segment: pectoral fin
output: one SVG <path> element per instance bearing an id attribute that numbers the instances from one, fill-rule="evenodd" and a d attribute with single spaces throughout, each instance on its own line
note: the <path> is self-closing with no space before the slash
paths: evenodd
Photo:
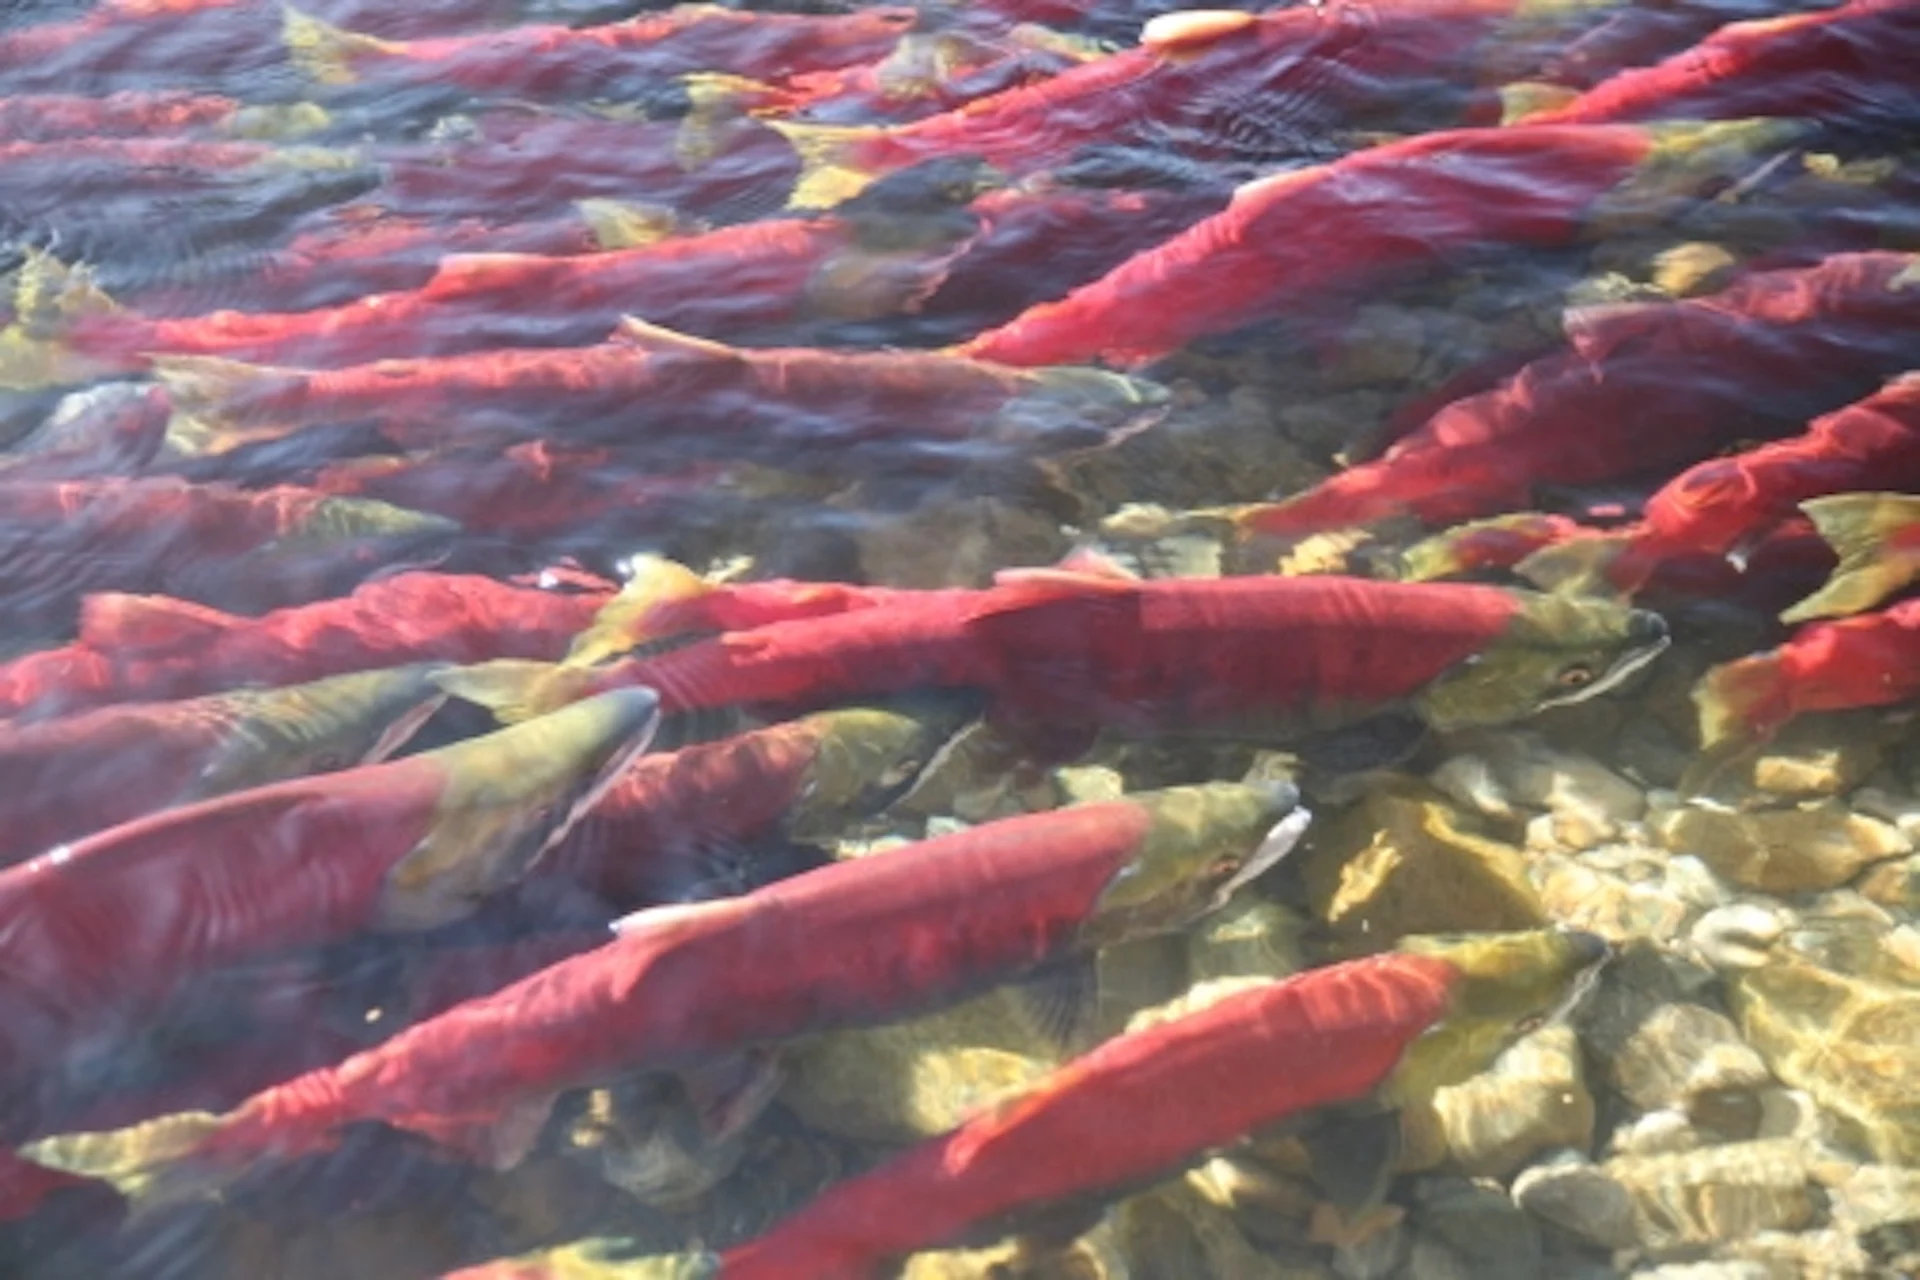
<path id="1" fill-rule="evenodd" d="M 1299 1136 L 1311 1159 L 1309 1175 L 1324 1197 L 1348 1218 L 1358 1217 L 1382 1203 L 1403 1144 L 1399 1111 L 1395 1110 L 1332 1114 Z"/>
<path id="2" fill-rule="evenodd" d="M 1063 1056 L 1071 1056 L 1089 1047 L 1093 1036 L 1098 1008 L 1097 959 L 1088 955 L 1068 958 L 1048 964 L 1016 985 L 1017 1001 L 1035 1029 Z"/>

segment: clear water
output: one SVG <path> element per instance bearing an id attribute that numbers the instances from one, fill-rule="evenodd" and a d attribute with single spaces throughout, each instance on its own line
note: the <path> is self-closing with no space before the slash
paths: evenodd
<path id="1" fill-rule="evenodd" d="M 1920 319 L 1897 277 L 1834 305 L 1784 286 L 1774 337 L 1635 320 L 1760 274 L 1920 250 L 1916 173 L 1911 7 L 1718 109 L 1705 93 L 1668 117 L 1793 117 L 1650 154 L 1638 125 L 1596 125 L 1501 150 L 1501 87 L 1587 88 L 1789 4 L 1628 4 L 1557 11 L 1330 5 L 1308 37 L 1242 51 L 1232 16 L 1148 28 L 1172 48 L 1160 68 L 971 132 L 939 132 L 966 103 L 1123 67 L 1154 6 L 744 6 L 728 29 L 625 52 L 505 44 L 522 25 L 612 23 L 631 7 L 506 0 L 314 4 L 311 18 L 404 45 L 309 32 L 294 59 L 277 5 L 19 2 L 0 7 L 0 235 L 12 296 L 0 362 L 0 830 L 13 863 L 197 794 L 229 743 L 241 712 L 203 704 L 115 721 L 114 712 L 418 661 L 557 660 L 624 576 L 674 562 L 710 579 L 970 589 L 1089 550 L 1146 579 L 1273 573 L 1408 574 L 1407 548 L 1468 519 L 1535 509 L 1614 531 L 1685 467 L 1800 432 L 1920 363 Z M 944 743 L 984 696 L 971 682 L 847 663 L 771 701 L 718 692 L 696 665 L 670 680 L 658 753 L 842 705 L 904 696 L 928 732 L 821 823 L 766 778 L 623 825 L 584 820 L 563 855 L 619 872 L 502 874 L 445 911 L 381 930 L 327 914 L 328 872 L 261 938 L 138 992 L 56 957 L 108 953 L 164 916 L 201 942 L 265 907 L 179 854 L 136 886 L 51 904 L 29 869 L 1 885 L 8 1143 L 220 1110 L 600 943 L 625 912 L 744 893 L 868 850 L 1110 793 L 1287 774 L 1317 815 L 1305 845 L 1213 922 L 1103 954 L 1095 1039 L 1210 977 L 1271 977 L 1390 946 L 1402 932 L 1476 932 L 1553 921 L 1601 933 L 1624 954 L 1576 1018 L 1578 1116 L 1487 1151 L 1410 1157 L 1369 1216 L 1330 1221 L 1298 1153 L 1246 1156 L 1125 1202 L 1073 1250 L 915 1261 L 912 1275 L 1605 1275 L 1709 1257 L 1898 1271 L 1920 1208 L 1909 1185 L 1850 1219 L 1849 1172 L 1913 1162 L 1897 1097 L 1800 1059 L 1823 1025 L 1888 1081 L 1912 1077 L 1913 849 L 1920 792 L 1910 641 L 1863 652 L 1773 749 L 1703 753 L 1691 689 L 1709 669 L 1790 637 L 1776 616 L 1828 578 L 1833 554 L 1787 505 L 1707 545 L 1661 550 L 1632 602 L 1662 615 L 1673 646 L 1596 698 L 1545 710 L 1517 667 L 1475 703 L 1512 709 L 1421 732 L 1418 697 L 1368 692 L 1438 642 L 1402 617 L 1373 616 L 1354 645 L 1288 632 L 1264 664 L 1221 665 L 1202 632 L 1137 681 L 1095 613 L 1066 615 L 973 736 Z M 927 1022 L 874 1013 L 883 1031 L 802 1040 L 771 1103 L 728 1061 L 708 1074 L 745 1119 L 716 1147 L 675 1078 L 612 1072 L 569 1092 L 502 1169 L 371 1121 L 340 1128 L 327 1150 L 241 1160 L 227 1186 L 134 1215 L 103 1183 L 0 1191 L 0 1273 L 24 1276 L 429 1276 L 582 1239 L 627 1242 L 525 1275 L 621 1274 L 622 1259 L 731 1247 L 906 1145 L 898 1108 L 919 1087 L 926 1132 L 1061 1060 L 1004 992 Z M 1532 433 L 1388 480 L 1376 505 L 1258 536 L 1221 516 L 1475 427 L 1444 409 L 1569 356 L 1579 350 L 1620 387 L 1591 402 L 1507 392 Z M 1614 1244 L 1510 1198 L 1529 1165 L 1722 1146 L 1728 1171 L 1688 1165 Z M 345 745 L 311 745 L 348 696 L 333 685 L 294 710 L 271 777 L 322 777 L 392 748 L 400 761 L 493 731 L 481 706 L 396 692 Z M 425 809 L 393 772 L 320 838 L 296 816 L 190 839 L 197 859 L 314 840 L 390 842 Z M 1368 842 L 1421 862 L 1492 847 L 1524 887 L 1419 879 L 1341 916 Z M 1663 1005 L 1712 1024 L 1727 1082 L 1656 1089 L 1633 1063 L 1712 1055 L 1633 1040 Z M 1759 918 L 1767 958 L 1859 983 L 1833 1004 L 1748 983 L 1714 929 Z M 1884 443 L 1875 469 L 1809 462 L 1810 491 L 1914 490 L 1920 448 Z M 949 349 L 998 328 L 997 359 L 1108 366 L 1079 380 L 967 363 Z M 1823 871 L 1758 871 L 1738 850 L 1772 840 L 1831 851 Z M 1756 1192 L 1768 1140 L 1791 1136 L 1808 1171 Z M 1280 672 L 1308 691 L 1281 716 L 1240 691 Z M 1160 247 L 1246 214 L 1189 268 Z M 574 797 L 526 799 L 531 847 Z M 516 796 L 532 764 L 482 774 L 476 795 Z M 1286 173 L 1321 193 L 1255 213 Z M 1000 328 L 1078 290 L 1079 314 Z M 1524 589 L 1509 556 L 1464 578 Z M 752 976 L 703 974 L 693 990 L 750 991 Z M 453 857 L 486 838 L 473 823 L 440 837 Z M 1478 127 L 1424 154 L 1408 138 Z M 1786 834 L 1726 834 L 1726 813 Z M 675 662 L 671 628 L 642 651 Z M 434 42 L 496 31 L 496 47 Z"/>

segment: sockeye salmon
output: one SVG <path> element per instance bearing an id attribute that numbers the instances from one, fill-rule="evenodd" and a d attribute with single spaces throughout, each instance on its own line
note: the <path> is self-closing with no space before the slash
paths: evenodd
<path id="1" fill-rule="evenodd" d="M 968 689 L 987 695 L 995 718 L 1045 755 L 1077 755 L 1095 732 L 1247 734 L 1266 739 L 1312 738 L 1383 716 L 1411 715 L 1439 728 L 1506 722 L 1613 686 L 1656 656 L 1668 641 L 1659 615 L 1595 601 L 1578 601 L 1466 584 L 1404 584 L 1332 577 L 1123 580 L 1042 569 L 1005 575 L 1002 585 L 980 592 L 932 592 L 914 600 L 732 632 L 657 655 L 584 668 L 501 662 L 442 674 L 446 687 L 511 719 L 600 690 L 639 683 L 659 690 L 666 713 L 735 705 L 787 711 L 928 689 Z"/>
<path id="2" fill-rule="evenodd" d="M 200 355 L 328 369 L 396 358 L 450 355 L 496 347 L 566 347 L 598 341 L 627 313 L 704 337 L 742 337 L 805 319 L 862 320 L 901 312 L 934 291 L 953 255 L 976 230 L 963 205 L 974 188 L 970 168 L 949 164 L 950 178 L 907 174 L 831 217 L 774 219 L 683 236 L 646 238 L 601 201 L 586 201 L 582 218 L 538 221 L 503 230 L 481 223 L 472 236 L 495 239 L 502 252 L 443 255 L 425 269 L 416 287 L 362 296 L 331 306 L 159 317 L 114 306 L 81 278 L 66 286 L 44 265 L 47 316 L 35 323 L 50 381 L 146 370 L 156 355 Z M 260 268 L 255 282 L 282 287 L 323 266 L 350 279 L 411 269 L 411 257 L 388 255 L 421 237 L 429 248 L 445 248 L 459 229 L 430 219 L 370 224 L 360 236 L 347 223 L 333 242 L 298 239 Z M 589 234 L 583 218 L 592 218 L 597 237 L 625 234 L 636 242 L 626 247 L 556 246 L 552 252 L 511 252 L 515 236 L 532 248 L 548 231 L 581 240 Z"/>
<path id="3" fill-rule="evenodd" d="M 629 690 L 505 731 L 394 761 L 271 784 L 142 818 L 56 848 L 0 872 L 0 1084 L 17 1099 L 30 1096 L 39 1075 L 115 1043 L 191 979 L 215 968 L 272 952 L 329 942 L 365 929 L 419 930 L 465 915 L 484 895 L 514 882 L 564 835 L 646 746 L 657 720 L 657 699 L 645 690 Z"/>
<path id="4" fill-rule="evenodd" d="M 207 603 L 259 610 L 320 599 L 400 563 L 444 557 L 460 531 L 454 522 L 369 500 L 333 497 L 289 485 L 258 491 L 158 477 L 133 479 L 115 477 L 62 482 L 0 481 L 0 621 L 9 635 L 63 635 L 70 630 L 82 595 L 100 591 L 161 592 Z M 277 553 L 270 567 L 257 559 L 249 560 L 267 550 Z"/>
<path id="5" fill-rule="evenodd" d="M 1478 1074 L 1520 1033 L 1546 1019 L 1583 989 L 1610 948 L 1590 933 L 1541 931 L 1460 939 L 1407 939 L 1399 951 L 1321 968 L 1231 994 L 1204 1009 L 1116 1038 L 1063 1067 L 1028 1091 L 833 1187 L 764 1234 L 720 1254 L 716 1280 L 863 1280 L 910 1253 L 974 1237 L 1025 1213 L 1110 1197 L 1162 1178 L 1263 1128 L 1319 1108 L 1370 1101 L 1390 1107 L 1430 1097 L 1434 1090 Z"/>
<path id="6" fill-rule="evenodd" d="M 736 898 L 638 913 L 616 926 L 616 940 L 413 1027 L 365 1053 L 265 1092 L 223 1116 L 184 1115 L 115 1133 L 52 1138 L 22 1152 L 49 1167 L 108 1178 L 133 1196 L 165 1192 L 168 1180 L 230 1177 L 249 1161 L 327 1148 L 340 1125 L 377 1120 L 506 1165 L 523 1155 L 559 1091 L 638 1071 L 693 1069 L 743 1049 L 817 1031 L 889 1020 L 1078 959 L 1123 939 L 1184 927 L 1278 860 L 1303 833 L 1308 818 L 1292 788 L 1215 783 L 1011 818 L 854 861 L 835 863 Z"/>
<path id="7" fill-rule="evenodd" d="M 1524 123 L 1596 123 L 1659 119 L 1725 119 L 1765 115 L 1818 119 L 1830 127 L 1899 126 L 1913 118 L 1920 105 L 1911 70 L 1920 56 L 1920 7 L 1907 0 L 1850 0 L 1836 8 L 1732 23 L 1715 31 L 1702 42 L 1655 65 L 1624 70 L 1563 104 L 1522 116 Z"/>
<path id="8" fill-rule="evenodd" d="M 1664 560 L 1693 553 L 1744 558 L 1744 549 L 1784 521 L 1796 517 L 1801 501 L 1849 492 L 1920 488 L 1920 374 L 1907 374 L 1860 401 L 1814 420 L 1801 436 L 1696 464 L 1670 481 L 1648 499 L 1640 522 L 1605 535 L 1574 536 L 1533 554 L 1518 565 L 1518 572 L 1540 586 L 1558 590 L 1597 590 L 1633 594 L 1653 577 Z"/>
<path id="9" fill-rule="evenodd" d="M 1732 440 L 1776 437 L 1829 410 L 1869 394 L 1887 378 L 1909 368 L 1920 323 L 1920 269 L 1911 253 L 1836 254 L 1814 266 L 1755 273 L 1714 294 L 1672 302 L 1600 306 L 1567 313 L 1571 349 L 1534 361 L 1493 391 L 1454 402 L 1382 455 L 1283 501 L 1238 509 L 1234 514 L 1243 530 L 1290 536 L 1410 514 L 1436 525 L 1527 505 L 1537 486 L 1595 484 L 1701 459 Z"/>
<path id="10" fill-rule="evenodd" d="M 318 83 L 336 85 L 363 81 L 389 87 L 453 85 L 477 94 L 559 102 L 621 96 L 621 92 L 696 72 L 723 72 L 764 80 L 838 69 L 885 57 L 919 17 L 913 8 L 872 6 L 841 13 L 788 13 L 730 9 L 714 4 L 683 4 L 619 21 L 585 26 L 527 23 L 490 31 L 407 41 L 384 40 L 340 29 L 288 7 L 285 38 L 292 61 Z"/>
<path id="11" fill-rule="evenodd" d="M 1662 221 L 1732 174 L 1744 174 L 1806 129 L 1792 121 L 1756 121 L 1706 125 L 1546 126 L 1436 132 L 1362 150 L 1330 163 L 1260 178 L 1239 188 L 1225 209 L 1058 300 L 1042 303 L 955 348 L 979 358 L 1023 366 L 1101 361 L 1133 367 L 1164 357 L 1197 338 L 1288 314 L 1308 314 L 1364 290 L 1430 270 L 1462 252 L 1496 246 L 1553 249 L 1651 218 Z M 1402 219 L 1418 218 L 1423 234 L 1405 236 Z"/>
<path id="12" fill-rule="evenodd" d="M 283 779 L 377 762 L 404 744 L 446 697 L 427 677 L 433 667 L 421 665 L 345 675 L 287 688 L 237 691 L 178 702 L 120 705 L 38 724 L 0 723 L 0 794 L 7 797 L 6 823 L 0 830 L 0 866 L 15 863 L 68 841 L 153 812 Z"/>
<path id="13" fill-rule="evenodd" d="M 729 502 L 721 466 L 692 465 L 659 475 L 630 466 L 627 457 L 608 447 L 565 447 L 530 439 L 503 449 L 474 446 L 408 456 L 378 455 L 334 462 L 312 474 L 309 484 L 318 492 L 374 499 L 453 520 L 469 532 L 495 534 L 548 547 L 578 545 L 588 551 L 675 529 L 692 513 L 712 520 Z"/>
<path id="14" fill-rule="evenodd" d="M 289 685 L 352 672 L 424 661 L 469 663 L 499 658 L 558 659 L 609 597 L 610 591 L 578 593 L 520 587 L 477 576 L 408 572 L 364 583 L 348 596 L 247 618 L 169 598 L 103 593 L 82 600 L 78 641 L 0 664 L 0 716 L 39 718 L 118 703 L 187 698 L 251 684 Z"/>
<path id="15" fill-rule="evenodd" d="M 89 137 L 149 137 L 203 132 L 210 136 L 238 139 L 288 139 L 325 128 L 330 118 L 317 104 L 303 103 L 280 106 L 251 106 L 237 98 L 172 90 L 125 90 L 100 96 L 64 93 L 0 95 L 0 137 L 13 141 L 36 142 Z"/>
<path id="16" fill-rule="evenodd" d="M 82 296 L 55 309 L 42 325 L 45 338 L 60 341 L 73 328 L 84 333 L 90 323 L 129 335 L 155 320 L 205 315 L 214 305 L 225 311 L 298 313 L 342 306 L 366 295 L 397 293 L 422 288 L 437 274 L 443 259 L 472 254 L 517 254 L 564 257 L 653 244 L 683 229 L 672 211 L 631 201 L 585 200 L 561 214 L 503 225 L 482 217 L 447 219 L 393 216 L 371 201 L 334 205 L 294 223 L 283 242 L 203 261 L 193 283 L 165 281 L 116 300 L 135 307 L 110 322 L 93 318 L 116 310 L 100 296 Z M 133 358 L 95 338 L 91 359 L 98 364 Z M 61 344 L 77 351 L 88 347 L 85 336 Z M 162 347 L 166 331 L 156 329 L 146 336 Z"/>
<path id="17" fill-rule="evenodd" d="M 409 447 L 539 435 L 564 443 L 669 446 L 672 455 L 772 458 L 792 468 L 834 464 L 826 443 L 973 446 L 981 451 L 1087 446 L 1156 419 L 1169 398 L 1165 389 L 1144 380 L 1094 369 L 1016 369 L 940 352 L 737 347 L 673 332 L 628 317 L 607 342 L 592 347 L 499 350 L 314 371 L 250 366 L 204 357 L 165 357 L 156 363 L 178 417 L 168 441 L 183 453 L 212 452 L 308 424 L 373 419 L 390 439 Z"/>
<path id="18" fill-rule="evenodd" d="M 892 128 L 831 128 L 775 121 L 807 162 L 791 202 L 798 207 L 829 207 L 891 169 L 939 156 L 978 155 L 1011 173 L 1057 169 L 1086 147 L 1169 149 L 1201 160 L 1263 166 L 1314 153 L 1312 140 L 1345 128 L 1415 128 L 1468 123 L 1469 114 L 1488 112 L 1477 88 L 1484 76 L 1499 77 L 1503 58 L 1509 75 L 1534 64 L 1517 50 L 1541 42 L 1548 48 L 1608 5 L 1526 6 L 1507 0 L 1389 0 L 1269 9 L 1259 14 L 1220 10 L 1162 14 L 1144 25 L 1138 46 L 1071 68 L 1048 80 L 970 102 L 957 110 Z"/>

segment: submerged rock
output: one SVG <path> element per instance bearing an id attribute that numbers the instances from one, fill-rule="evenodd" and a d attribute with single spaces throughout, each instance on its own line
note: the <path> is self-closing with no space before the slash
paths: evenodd
<path id="1" fill-rule="evenodd" d="M 1581 1049 L 1571 1026 L 1553 1025 L 1525 1037 L 1504 1051 L 1486 1072 L 1463 1083 L 1436 1091 L 1431 1101 L 1405 1109 L 1402 1116 L 1406 1145 L 1403 1168 L 1427 1168 L 1444 1161 L 1470 1174 L 1505 1176 L 1541 1151 L 1566 1147 L 1585 1149 L 1593 1142 L 1596 1104 L 1585 1083 Z"/>
<path id="2" fill-rule="evenodd" d="M 1839 1121 L 1848 1137 L 1883 1162 L 1920 1164 L 1920 991 L 1870 978 L 1847 976 L 1822 969 L 1803 957 L 1787 954 L 1741 975 L 1729 988 L 1734 1012 L 1744 1036 L 1783 1081 L 1806 1092 Z"/>
<path id="3" fill-rule="evenodd" d="M 1788 894 L 1813 892 L 1843 885 L 1871 863 L 1911 852 L 1911 842 L 1888 824 L 1854 813 L 1834 800 L 1803 807 L 1745 813 L 1690 805 L 1661 815 L 1654 825 L 1663 844 L 1673 852 L 1694 854 L 1735 884 L 1769 893 Z"/>
<path id="4" fill-rule="evenodd" d="M 1632 1207 L 1635 1245 L 1654 1256 L 1740 1239 L 1765 1230 L 1796 1230 L 1814 1221 L 1817 1204 L 1806 1148 L 1796 1141 L 1773 1141 L 1735 1143 L 1669 1155 L 1615 1157 L 1602 1166 L 1603 1176 L 1623 1189 Z"/>
<path id="5" fill-rule="evenodd" d="M 1512 846 L 1463 830 L 1459 815 L 1438 791 L 1410 780 L 1398 779 L 1382 785 L 1311 837 L 1315 846 L 1301 867 L 1311 910 L 1349 949 L 1373 951 L 1409 934 L 1537 928 L 1547 923 L 1547 913 L 1527 877 L 1525 858 Z"/>
<path id="6" fill-rule="evenodd" d="M 1030 1086 L 1050 1072 L 1057 1058 L 1014 992 L 1002 989 L 930 1016 L 884 1026 L 819 1035 L 793 1046 L 786 1055 L 786 1076 L 781 1101 L 811 1127 L 858 1142 L 906 1143 L 947 1131 L 978 1109 Z"/>
<path id="7" fill-rule="evenodd" d="M 1414 1182 L 1408 1221 L 1411 1243 L 1404 1274 L 1422 1280 L 1535 1280 L 1543 1273 L 1544 1253 L 1539 1228 L 1497 1185 L 1449 1177 L 1428 1177 Z"/>

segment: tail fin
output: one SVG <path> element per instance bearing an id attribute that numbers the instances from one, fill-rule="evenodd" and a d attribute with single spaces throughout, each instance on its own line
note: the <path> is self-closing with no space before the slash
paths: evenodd
<path id="1" fill-rule="evenodd" d="M 1860 492 L 1813 499 L 1801 504 L 1823 538 L 1834 548 L 1840 563 L 1820 590 L 1780 614 L 1781 621 L 1791 623 L 1864 611 L 1920 576 L 1920 496 Z"/>
<path id="2" fill-rule="evenodd" d="M 226 131 L 230 136 L 250 140 L 276 142 L 293 140 L 323 131 L 333 125 L 332 117 L 324 108 L 313 102 L 302 101 L 286 104 L 258 104 L 246 106 L 236 111 Z"/>
<path id="3" fill-rule="evenodd" d="M 115 1131 L 59 1135 L 24 1145 L 19 1153 L 29 1161 L 60 1172 L 106 1182 L 129 1201 L 135 1214 L 215 1191 L 238 1175 L 243 1167 L 195 1158 L 222 1128 L 223 1117 L 205 1112 L 189 1112 L 161 1117 Z"/>
<path id="4" fill-rule="evenodd" d="M 665 206 L 600 198 L 590 198 L 577 201 L 576 209 L 591 231 L 600 248 L 606 250 L 642 247 L 669 238 L 682 229 L 675 210 Z"/>
<path id="5" fill-rule="evenodd" d="M 283 39 L 290 62 L 306 77 L 322 85 L 350 85 L 359 79 L 351 64 L 364 55 L 398 52 L 402 46 L 386 40 L 342 29 L 287 4 L 283 6 Z"/>
<path id="6" fill-rule="evenodd" d="M 289 434 L 297 424 L 263 426 L 261 409 L 275 397 L 297 389 L 304 380 L 301 372 L 209 356 L 155 356 L 151 359 L 154 375 L 166 390 L 173 410 L 164 446 L 173 457 L 223 453 L 251 440 L 275 438 Z"/>
<path id="7" fill-rule="evenodd" d="M 44 251 L 29 249 L 13 280 L 13 323 L 0 332 L 0 389 L 29 390 L 86 381 L 106 373 L 126 371 L 73 351 L 63 338 L 74 318 L 116 312 L 120 307 L 95 284 L 91 271 L 83 265 L 67 265 Z"/>
<path id="8" fill-rule="evenodd" d="M 541 715 L 593 693 L 595 674 L 594 669 L 520 659 L 500 659 L 469 666 L 450 669 L 432 676 L 435 683 L 452 696 L 489 709 L 501 723 L 515 723 Z"/>
<path id="9" fill-rule="evenodd" d="M 1598 534 L 1544 547 L 1525 556 L 1514 567 L 1516 573 L 1542 589 L 1566 595 L 1611 596 L 1629 595 L 1644 584 L 1645 574 L 1633 564 L 1631 536 L 1623 534 Z"/>
<path id="10" fill-rule="evenodd" d="M 1566 107 L 1580 96 L 1578 91 L 1562 86 L 1544 82 L 1521 81 L 1510 83 L 1498 89 L 1497 94 L 1501 110 L 1501 125 L 1535 122 L 1539 118 L 1546 118 Z"/>
<path id="11" fill-rule="evenodd" d="M 1699 717 L 1699 733 L 1702 749 L 1710 750 L 1728 741 L 1766 738 L 1793 716 L 1784 674 L 1774 653 L 1754 655 L 1712 668 L 1695 686 L 1692 695 Z"/>
<path id="12" fill-rule="evenodd" d="M 1467 522 L 1420 541 L 1397 555 L 1397 577 L 1404 581 L 1427 581 L 1481 570 L 1514 568 L 1543 550 L 1556 547 L 1559 542 L 1582 531 L 1567 517 L 1535 512 L 1520 512 Z"/>
<path id="13" fill-rule="evenodd" d="M 769 118 L 765 123 L 782 135 L 797 154 L 803 167 L 786 206 L 791 209 L 829 209 L 858 194 L 881 174 L 861 165 L 854 155 L 858 143 L 884 135 L 884 130 L 871 126 L 825 126 Z"/>
<path id="14" fill-rule="evenodd" d="M 710 594 L 715 588 L 690 569 L 656 554 L 633 557 L 633 574 L 621 591 L 601 608 L 587 628 L 576 637 L 563 662 L 568 667 L 587 667 L 657 639 L 670 638 L 675 632 L 661 629 L 660 607 Z"/>

